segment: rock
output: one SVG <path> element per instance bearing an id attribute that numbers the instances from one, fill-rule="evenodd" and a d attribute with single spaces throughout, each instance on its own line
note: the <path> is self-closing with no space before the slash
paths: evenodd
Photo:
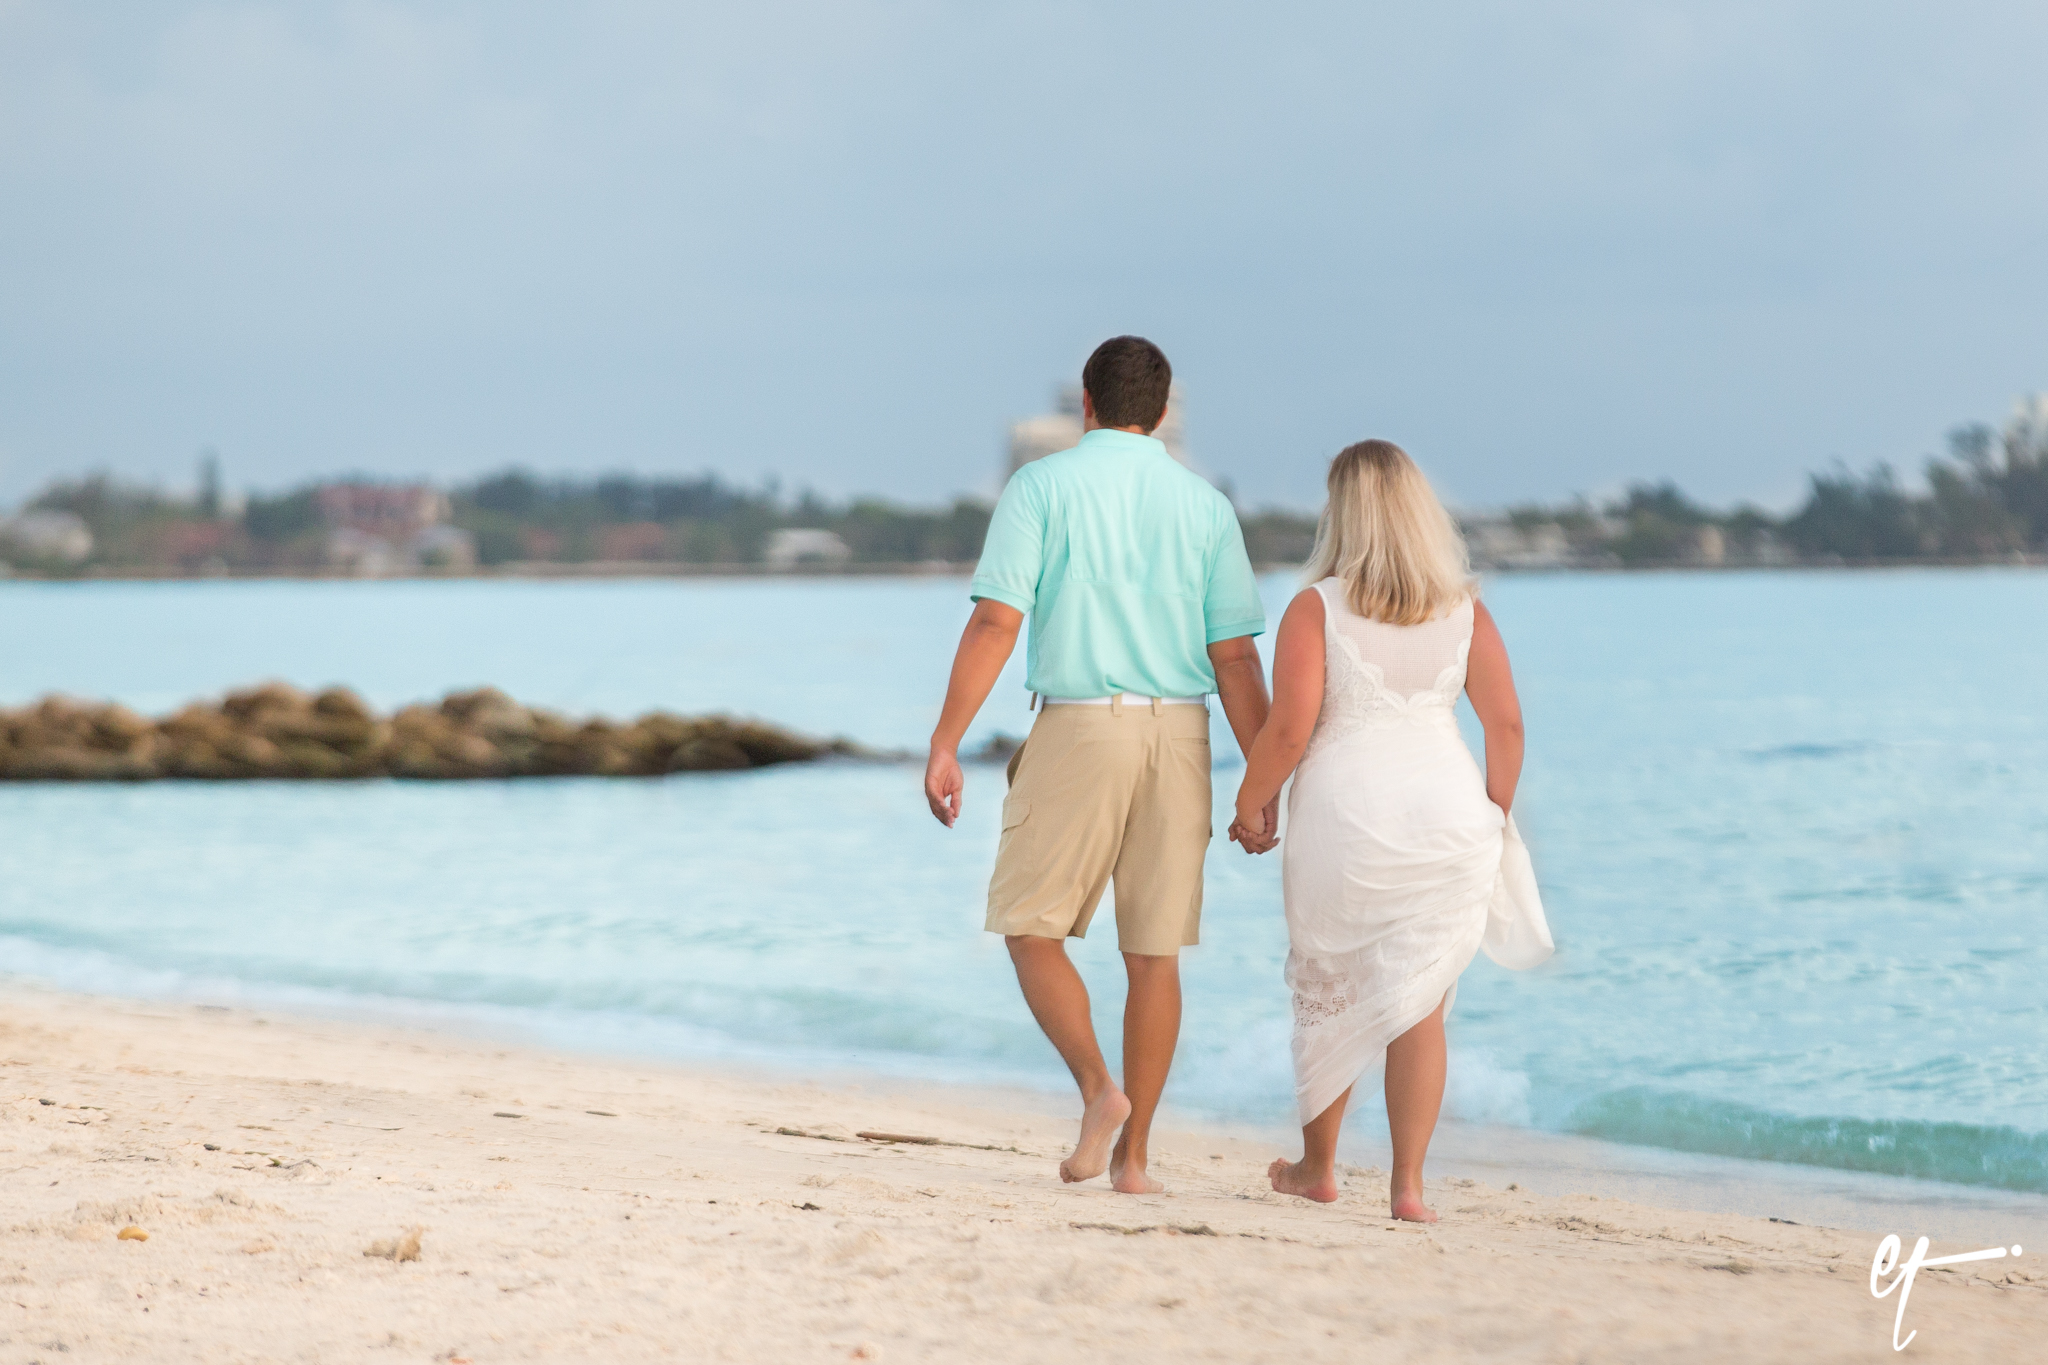
<path id="1" fill-rule="evenodd" d="M 486 776 L 495 774 L 501 766 L 496 748 L 489 741 L 478 735 L 457 731 L 446 735 L 436 743 L 435 748 L 440 758 L 451 767 L 469 770 L 467 775 Z"/>
<path id="2" fill-rule="evenodd" d="M 540 768 L 543 746 L 531 739 L 519 737 L 501 737 L 496 740 L 495 745 L 503 771 L 509 775 L 520 776 L 541 775 Z"/>
<path id="3" fill-rule="evenodd" d="M 264 736 L 281 744 L 294 740 L 309 741 L 346 751 L 358 750 L 375 739 L 380 733 L 380 728 L 373 718 L 328 716 L 313 712 L 300 713 L 280 712 L 265 716 L 259 727 Z"/>
<path id="4" fill-rule="evenodd" d="M 279 746 L 282 765 L 288 775 L 297 778 L 337 778 L 357 775 L 348 757 L 320 744 L 308 741 L 294 741 Z"/>
<path id="5" fill-rule="evenodd" d="M 117 1240 L 124 1241 L 146 1242 L 149 1238 L 149 1234 L 138 1226 L 130 1225 L 124 1227 L 117 1233 Z"/>
<path id="6" fill-rule="evenodd" d="M 326 688 L 314 697 L 312 705 L 315 713 L 322 716 L 349 721 L 366 722 L 374 720 L 374 713 L 358 694 L 347 688 L 338 686 Z"/>
<path id="7" fill-rule="evenodd" d="M 739 726 L 733 737 L 734 741 L 746 754 L 754 767 L 815 759 L 821 746 L 786 732 L 753 721 Z"/>
<path id="8" fill-rule="evenodd" d="M 93 725 L 99 736 L 110 748 L 126 749 L 138 741 L 153 735 L 155 726 L 151 722 L 124 706 L 113 704 L 101 709 L 93 718 Z"/>
<path id="9" fill-rule="evenodd" d="M 123 781 L 151 775 L 148 771 L 137 771 L 136 766 L 120 755 L 109 754 L 80 746 L 74 742 L 15 753 L 9 764 L 8 776 L 17 780 L 62 781 Z"/>
<path id="10" fill-rule="evenodd" d="M 678 746 L 669 757 L 667 770 L 673 772 L 715 771 L 744 769 L 754 766 L 746 751 L 729 735 L 709 734 L 694 737 Z"/>
<path id="11" fill-rule="evenodd" d="M 406 739 L 398 742 L 386 762 L 386 768 L 393 776 L 423 779 L 441 778 L 451 775 L 444 767 L 432 744 L 420 739 Z"/>
<path id="12" fill-rule="evenodd" d="M 506 699 L 476 706 L 469 711 L 464 721 L 466 729 L 495 740 L 530 737 L 535 733 L 536 723 L 532 714 L 525 708 Z"/>
<path id="13" fill-rule="evenodd" d="M 441 709 L 448 716 L 466 722 L 478 712 L 502 708 L 520 709 L 508 695 L 496 688 L 489 686 L 466 691 L 451 692 L 442 700 Z"/>
<path id="14" fill-rule="evenodd" d="M 584 775 L 621 777 L 635 775 L 635 764 L 632 753 L 610 738 L 578 744 L 576 751 L 576 772 Z"/>
<path id="15" fill-rule="evenodd" d="M 95 704 L 53 694 L 26 708 L 0 711 L 0 781 L 93 781 L 277 779 L 324 780 L 383 777 L 431 780 L 547 776 L 657 776 L 674 772 L 735 770 L 863 752 L 844 742 L 822 743 L 757 722 L 650 712 L 626 724 L 601 718 L 576 721 L 549 710 L 523 707 L 501 691 L 488 687 L 450 693 L 438 703 L 406 705 L 385 721 L 351 690 L 332 686 L 313 696 L 280 681 L 230 693 L 216 705 L 195 702 L 155 722 L 119 704 Z"/>
<path id="16" fill-rule="evenodd" d="M 229 693 L 222 703 L 223 712 L 239 719 L 246 719 L 266 711 L 301 712 L 311 710 L 312 699 L 303 691 L 282 682 L 269 682 L 257 687 Z"/>
<path id="17" fill-rule="evenodd" d="M 230 737 L 221 750 L 225 758 L 252 771 L 254 775 L 269 776 L 283 776 L 283 754 L 275 743 L 259 735 L 237 734 Z"/>
<path id="18" fill-rule="evenodd" d="M 35 711 L 36 718 L 49 727 L 68 732 L 88 722 L 88 710 L 86 704 L 75 699 L 53 693 L 41 701 Z"/>
<path id="19" fill-rule="evenodd" d="M 543 744 L 572 744 L 579 727 L 572 721 L 558 713 L 538 708 L 533 708 L 528 711 L 533 724 L 532 736 Z"/>
<path id="20" fill-rule="evenodd" d="M 989 738 L 983 746 L 969 755 L 966 761 L 978 763 L 997 764 L 1007 763 L 1022 745 L 1022 740 L 1000 732 Z"/>

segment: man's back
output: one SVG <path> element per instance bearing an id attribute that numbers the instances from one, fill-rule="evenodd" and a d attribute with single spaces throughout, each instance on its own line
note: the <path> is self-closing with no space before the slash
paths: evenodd
<path id="1" fill-rule="evenodd" d="M 1131 432 L 1101 429 L 1088 431 L 1080 445 L 1028 465 L 1014 474 L 997 508 L 971 591 L 975 599 L 991 598 L 1032 614 L 1027 686 L 1054 697 L 1099 697 L 1127 691 L 1152 696 L 1195 696 L 1216 690 L 1206 648 L 1211 642 L 1260 633 L 1265 622 L 1233 509 L 1221 494 L 1173 460 L 1158 440 Z"/>
<path id="2" fill-rule="evenodd" d="M 984 926 L 1004 939 L 1030 1010 L 1075 1077 L 1084 1106 L 1079 1141 L 1059 1169 L 1063 1181 L 1089 1180 L 1108 1169 L 1119 1192 L 1158 1193 L 1163 1187 L 1147 1173 L 1149 1131 L 1173 1056 L 1180 1020 L 1178 953 L 1199 941 L 1203 867 L 1214 821 L 1207 694 L 1216 693 L 1241 747 L 1249 748 L 1269 706 L 1254 637 L 1263 629 L 1263 613 L 1234 512 L 1226 499 L 1177 464 L 1153 438 L 1171 394 L 1171 366 L 1157 345 L 1124 335 L 1099 345 L 1082 370 L 1084 435 L 1079 446 L 1026 466 L 1013 476 L 996 509 L 972 587 L 976 605 L 961 637 L 926 767 L 925 795 L 933 815 L 950 828 L 959 817 L 965 784 L 957 747 L 1014 649 L 1026 613 L 1032 617 L 1028 685 L 1047 699 L 1012 762 Z M 1095 1039 L 1087 989 L 1066 955 L 1065 940 L 1082 937 L 1113 881 L 1118 944 L 1128 976 L 1124 1090 L 1114 1082 Z"/>

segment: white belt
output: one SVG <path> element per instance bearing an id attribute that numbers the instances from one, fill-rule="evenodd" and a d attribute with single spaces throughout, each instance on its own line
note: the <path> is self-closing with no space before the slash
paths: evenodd
<path id="1" fill-rule="evenodd" d="M 1126 692 L 1117 697 L 1075 698 L 1042 697 L 1042 705 L 1094 705 L 1109 706 L 1118 701 L 1128 705 L 1148 706 L 1156 700 L 1163 705 L 1206 705 L 1206 696 L 1152 698 L 1147 695 Z"/>

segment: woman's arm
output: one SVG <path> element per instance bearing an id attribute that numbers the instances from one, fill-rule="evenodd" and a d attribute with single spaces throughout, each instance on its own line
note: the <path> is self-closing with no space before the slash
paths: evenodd
<path id="1" fill-rule="evenodd" d="M 1269 813 L 1282 786 L 1301 759 L 1320 712 L 1323 699 L 1325 658 L 1324 607 L 1320 594 L 1312 588 L 1299 593 L 1285 612 L 1278 630 L 1275 651 L 1274 700 L 1266 721 L 1251 749 L 1236 804 L 1238 815 L 1229 835 L 1253 852 L 1271 848 L 1278 830 L 1269 826 Z"/>
<path id="2" fill-rule="evenodd" d="M 1468 658 L 1466 693 L 1485 732 L 1486 795 L 1505 813 L 1510 811 L 1523 762 L 1524 738 L 1522 715 L 1504 643 L 1493 619 L 1483 603 L 1475 602 L 1473 635 Z"/>

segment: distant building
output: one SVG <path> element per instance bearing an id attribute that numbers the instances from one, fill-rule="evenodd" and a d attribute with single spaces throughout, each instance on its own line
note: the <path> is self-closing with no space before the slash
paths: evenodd
<path id="1" fill-rule="evenodd" d="M 1544 522 L 1522 527 L 1505 517 L 1465 518 L 1462 525 L 1474 565 L 1481 568 L 1555 568 L 1571 563 L 1574 555 L 1564 531 L 1556 522 Z"/>
<path id="2" fill-rule="evenodd" d="M 2048 459 L 2048 394 L 2031 393 L 2016 401 L 2013 413 L 2004 430 L 2004 443 L 2009 461 L 2015 458 L 2036 461 Z"/>
<path id="3" fill-rule="evenodd" d="M 843 565 L 852 558 L 851 549 L 839 535 L 829 530 L 804 528 L 784 528 L 772 532 L 768 539 L 764 556 L 768 564 L 777 567 L 790 567 L 806 563 Z"/>
<path id="4" fill-rule="evenodd" d="M 1164 444 L 1168 452 L 1177 461 L 1185 465 L 1189 463 L 1186 441 L 1185 399 L 1182 385 L 1175 381 L 1170 388 L 1167 408 L 1159 425 L 1152 434 Z"/>
<path id="5" fill-rule="evenodd" d="M 332 567 L 345 570 L 359 577 L 381 577 L 398 572 L 403 565 L 396 547 L 387 538 L 342 525 L 329 531 L 324 547 L 325 560 Z"/>
<path id="6" fill-rule="evenodd" d="M 1080 387 L 1068 384 L 1056 390 L 1055 411 L 1013 423 L 1009 431 L 1007 476 L 1023 466 L 1045 456 L 1075 446 L 1083 433 Z"/>
<path id="7" fill-rule="evenodd" d="M 1082 390 L 1078 385 L 1062 385 L 1056 393 L 1055 411 L 1013 423 L 1009 430 L 1007 476 L 1026 464 L 1078 444 L 1083 433 Z M 1177 461 L 1187 464 L 1185 411 L 1182 385 L 1176 382 L 1171 386 L 1166 413 L 1154 434 Z"/>
<path id="8" fill-rule="evenodd" d="M 0 552 L 11 552 L 20 557 L 74 563 L 82 562 L 92 554 L 95 545 L 92 533 L 83 519 L 72 512 L 35 510 L 0 520 Z"/>
<path id="9" fill-rule="evenodd" d="M 345 482 L 321 485 L 315 489 L 315 501 L 323 521 L 331 528 L 349 528 L 396 542 L 411 537 L 426 528 L 447 521 L 452 509 L 447 495 L 425 484 L 384 484 L 365 482 Z"/>
<path id="10" fill-rule="evenodd" d="M 155 557 L 164 562 L 187 568 L 196 568 L 214 566 L 225 567 L 223 556 L 235 529 L 230 522 L 218 520 L 204 521 L 177 521 L 165 526 L 157 543 Z"/>
<path id="11" fill-rule="evenodd" d="M 450 525 L 441 524 L 427 527 L 410 538 L 400 549 L 408 567 L 434 567 L 465 570 L 474 568 L 477 562 L 475 538 L 469 531 Z"/>
<path id="12" fill-rule="evenodd" d="M 635 522 L 602 526 L 598 531 L 598 559 L 609 562 L 658 560 L 665 557 L 668 543 L 668 529 L 658 522 Z"/>
<path id="13" fill-rule="evenodd" d="M 347 482 L 322 485 L 315 489 L 315 503 L 328 529 L 325 551 L 328 564 L 368 578 L 426 567 L 469 568 L 476 564 L 475 540 L 469 532 L 446 524 L 452 505 L 445 494 L 427 485 Z"/>

